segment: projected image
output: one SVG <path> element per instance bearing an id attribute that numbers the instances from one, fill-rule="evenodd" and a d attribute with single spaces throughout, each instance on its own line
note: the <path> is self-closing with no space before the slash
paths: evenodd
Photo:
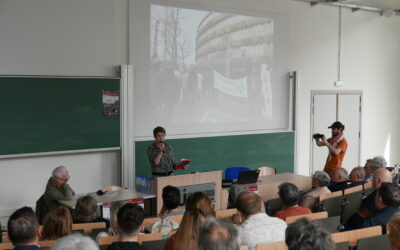
<path id="1" fill-rule="evenodd" d="M 194 122 L 230 122 L 267 121 L 272 119 L 272 94 L 271 79 L 273 72 L 273 56 L 274 22 L 272 18 L 254 17 L 155 5 L 151 5 L 150 36 L 150 98 L 149 102 L 154 113 L 149 115 L 160 124 Z"/>

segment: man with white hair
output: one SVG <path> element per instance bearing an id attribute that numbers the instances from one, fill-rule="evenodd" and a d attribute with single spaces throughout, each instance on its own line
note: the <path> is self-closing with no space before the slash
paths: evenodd
<path id="1" fill-rule="evenodd" d="M 331 172 L 331 184 L 330 184 L 327 186 L 330 191 L 333 192 L 340 191 L 346 189 L 350 187 L 347 182 L 348 180 L 348 173 L 346 169 L 342 168 L 338 168 Z"/>
<path id="2" fill-rule="evenodd" d="M 357 167 L 353 168 L 349 176 L 350 182 L 351 182 L 350 187 L 354 187 L 357 186 L 362 185 L 367 182 L 365 180 L 365 175 L 366 177 L 365 171 L 363 167 Z"/>
<path id="3" fill-rule="evenodd" d="M 52 175 L 49 179 L 46 188 L 44 195 L 44 200 L 46 204 L 48 209 L 50 210 L 58 205 L 58 200 L 71 200 L 75 193 L 67 183 L 70 178 L 68 171 L 64 166 L 59 166 L 53 170 Z"/>

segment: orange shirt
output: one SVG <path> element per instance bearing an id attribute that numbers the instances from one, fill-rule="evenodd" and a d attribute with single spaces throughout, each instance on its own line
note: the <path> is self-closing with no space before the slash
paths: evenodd
<path id="1" fill-rule="evenodd" d="M 337 144 L 339 145 L 335 148 L 340 148 L 342 152 L 337 155 L 330 153 L 328 156 L 324 170 L 326 172 L 332 172 L 334 169 L 339 168 L 342 166 L 343 159 L 345 155 L 347 148 L 347 142 L 345 138 L 344 138 Z"/>

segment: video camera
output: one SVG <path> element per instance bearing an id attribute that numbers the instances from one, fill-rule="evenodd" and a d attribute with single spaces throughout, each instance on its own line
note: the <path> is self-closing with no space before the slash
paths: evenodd
<path id="1" fill-rule="evenodd" d="M 317 140 L 323 138 L 324 136 L 324 134 L 323 134 L 315 133 L 317 134 L 313 134 L 313 139 Z"/>

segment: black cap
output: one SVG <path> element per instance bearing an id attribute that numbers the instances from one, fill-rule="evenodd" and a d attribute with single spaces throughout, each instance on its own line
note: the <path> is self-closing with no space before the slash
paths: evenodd
<path id="1" fill-rule="evenodd" d="M 330 126 L 327 128 L 333 128 L 344 129 L 344 126 L 341 122 L 337 121 L 335 122 Z"/>

